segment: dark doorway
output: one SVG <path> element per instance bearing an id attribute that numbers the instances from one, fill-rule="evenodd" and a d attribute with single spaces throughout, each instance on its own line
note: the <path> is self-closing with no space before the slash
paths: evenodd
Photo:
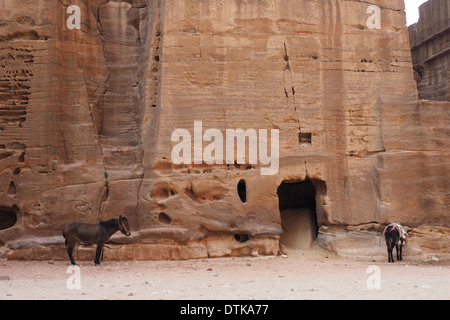
<path id="1" fill-rule="evenodd" d="M 18 209 L 15 205 L 11 208 L 7 207 L 0 207 L 0 230 L 4 230 L 13 227 L 17 221 L 17 215 Z"/>
<path id="2" fill-rule="evenodd" d="M 316 189 L 312 181 L 306 180 L 307 181 L 297 182 L 285 181 L 279 186 L 277 192 L 279 200 L 279 207 L 281 218 L 283 232 L 280 239 L 280 243 L 288 247 L 299 249 L 306 249 L 311 247 L 317 236 L 318 229 L 316 207 Z"/>

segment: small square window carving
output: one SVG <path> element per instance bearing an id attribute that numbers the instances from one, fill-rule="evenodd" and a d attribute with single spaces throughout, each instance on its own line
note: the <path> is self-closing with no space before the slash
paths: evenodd
<path id="1" fill-rule="evenodd" d="M 312 133 L 304 133 L 300 132 L 299 135 L 299 143 L 302 144 L 312 144 Z"/>

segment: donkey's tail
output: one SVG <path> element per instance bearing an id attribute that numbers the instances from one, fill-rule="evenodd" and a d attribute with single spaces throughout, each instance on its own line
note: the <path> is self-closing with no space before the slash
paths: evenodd
<path id="1" fill-rule="evenodd" d="M 68 242 L 65 236 L 65 233 L 63 228 L 62 236 L 65 238 L 65 246 L 67 247 L 68 246 Z"/>

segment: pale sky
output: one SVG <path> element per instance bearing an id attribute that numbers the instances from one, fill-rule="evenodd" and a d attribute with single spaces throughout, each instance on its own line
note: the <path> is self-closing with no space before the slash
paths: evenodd
<path id="1" fill-rule="evenodd" d="M 419 12 L 418 10 L 420 5 L 428 1 L 426 0 L 404 0 L 405 2 L 406 11 L 407 19 L 407 24 L 408 26 L 417 22 L 419 17 Z"/>

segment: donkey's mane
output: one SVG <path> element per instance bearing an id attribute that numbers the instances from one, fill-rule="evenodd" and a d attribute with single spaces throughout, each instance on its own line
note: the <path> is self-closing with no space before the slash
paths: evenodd
<path id="1" fill-rule="evenodd" d="M 118 219 L 110 219 L 112 220 L 105 221 L 101 221 L 99 224 L 104 227 L 113 227 L 117 225 L 118 223 Z"/>

